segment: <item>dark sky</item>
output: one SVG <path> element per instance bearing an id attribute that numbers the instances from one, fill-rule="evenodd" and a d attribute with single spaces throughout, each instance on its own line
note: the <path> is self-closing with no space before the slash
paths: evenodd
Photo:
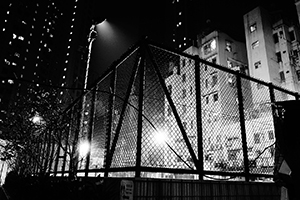
<path id="1" fill-rule="evenodd" d="M 165 43 L 166 39 L 171 32 L 169 26 L 170 10 L 166 6 L 173 0 L 152 0 L 146 1 L 130 0 L 132 1 L 111 0 L 104 4 L 102 0 L 99 0 L 95 7 L 97 15 L 101 18 L 105 17 L 113 29 L 113 41 L 109 41 L 102 38 L 105 32 L 99 33 L 94 45 L 92 53 L 92 64 L 101 74 L 113 61 L 117 59 L 132 45 L 145 35 L 151 39 L 159 43 Z M 269 0 L 209 0 L 207 1 L 199 0 L 201 5 L 196 14 L 199 17 L 202 24 L 195 24 L 195 29 L 200 30 L 204 26 L 203 22 L 209 20 L 212 26 L 227 33 L 234 38 L 241 41 L 245 40 L 244 36 L 243 15 L 259 5 L 266 7 L 276 13 L 281 10 L 289 10 L 288 14 L 296 11 L 293 0 L 285 0 L 283 4 L 278 4 L 277 1 Z"/>

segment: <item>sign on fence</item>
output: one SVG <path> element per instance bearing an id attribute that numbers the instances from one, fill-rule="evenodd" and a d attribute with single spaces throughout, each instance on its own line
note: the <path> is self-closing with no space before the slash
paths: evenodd
<path id="1" fill-rule="evenodd" d="M 120 196 L 120 200 L 133 200 L 133 195 L 134 185 L 133 181 L 127 180 L 123 180 L 121 181 Z"/>

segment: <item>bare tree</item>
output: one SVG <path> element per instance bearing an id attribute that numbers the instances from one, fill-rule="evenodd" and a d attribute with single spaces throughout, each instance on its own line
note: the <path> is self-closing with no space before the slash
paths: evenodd
<path id="1" fill-rule="evenodd" d="M 18 97 L 14 104 L 11 105 L 5 121 L 2 128 L 2 132 L 0 136 L 5 142 L 4 143 L 1 154 L 2 159 L 8 161 L 10 168 L 25 176 L 36 173 L 44 174 L 52 171 L 57 160 L 58 152 L 59 149 L 63 149 L 70 154 L 74 153 L 69 146 L 71 145 L 66 137 L 70 123 L 69 115 L 64 110 L 65 106 L 59 101 L 57 89 L 33 86 L 30 86 L 25 95 Z M 74 157 L 72 154 L 68 156 Z"/>

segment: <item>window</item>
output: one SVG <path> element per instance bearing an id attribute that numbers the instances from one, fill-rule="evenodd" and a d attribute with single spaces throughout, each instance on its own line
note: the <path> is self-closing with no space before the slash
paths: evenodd
<path id="1" fill-rule="evenodd" d="M 185 67 L 186 65 L 186 60 L 184 58 L 182 61 L 182 66 Z"/>
<path id="2" fill-rule="evenodd" d="M 182 107 L 182 113 L 183 115 L 186 114 L 187 109 L 186 104 L 183 104 Z"/>
<path id="3" fill-rule="evenodd" d="M 216 93 L 214 94 L 213 95 L 214 102 L 218 101 L 218 93 Z"/>
<path id="4" fill-rule="evenodd" d="M 278 34 L 276 33 L 273 34 L 273 39 L 275 44 L 279 42 Z"/>
<path id="5" fill-rule="evenodd" d="M 186 96 L 186 89 L 183 89 L 182 92 L 182 98 L 185 98 Z"/>
<path id="6" fill-rule="evenodd" d="M 225 45 L 225 49 L 226 51 L 231 52 L 232 50 L 232 43 L 230 41 L 226 41 Z"/>
<path id="7" fill-rule="evenodd" d="M 182 81 L 183 83 L 186 82 L 186 74 L 183 74 L 182 77 Z"/>
<path id="8" fill-rule="evenodd" d="M 216 64 L 217 59 L 216 58 L 212 58 L 211 62 L 215 64 Z"/>
<path id="9" fill-rule="evenodd" d="M 276 53 L 277 60 L 278 64 L 280 62 L 282 62 L 282 60 L 281 53 L 279 52 Z"/>
<path id="10" fill-rule="evenodd" d="M 268 132 L 269 140 L 273 140 L 274 139 L 274 135 L 273 130 L 269 130 Z"/>
<path id="11" fill-rule="evenodd" d="M 184 129 L 187 130 L 187 122 L 183 122 L 183 124 L 182 124 Z"/>
<path id="12" fill-rule="evenodd" d="M 259 40 L 258 40 L 252 43 L 252 49 L 254 49 L 258 47 L 259 45 Z"/>
<path id="13" fill-rule="evenodd" d="M 290 41 L 294 41 L 295 39 L 295 35 L 293 30 L 291 31 L 289 31 L 289 33 Z"/>
<path id="14" fill-rule="evenodd" d="M 263 85 L 259 83 L 256 84 L 258 85 L 256 85 L 258 90 L 263 88 Z"/>
<path id="15" fill-rule="evenodd" d="M 300 70 L 297 70 L 296 72 L 298 81 L 300 81 Z"/>
<path id="16" fill-rule="evenodd" d="M 255 144 L 259 144 L 260 142 L 260 133 L 255 133 L 254 136 L 254 142 Z"/>
<path id="17" fill-rule="evenodd" d="M 258 61 L 254 63 L 255 70 L 256 69 L 257 69 L 261 67 L 261 61 Z"/>
<path id="18" fill-rule="evenodd" d="M 205 79 L 205 87 L 208 88 L 208 79 Z"/>
<path id="19" fill-rule="evenodd" d="M 252 23 L 254 24 L 250 25 L 249 29 L 251 33 L 257 30 L 257 26 L 256 23 Z"/>
<path id="20" fill-rule="evenodd" d="M 210 53 L 216 49 L 216 41 L 217 40 L 213 39 L 207 43 L 203 46 L 203 51 L 205 55 L 209 54 Z"/>
<path id="21" fill-rule="evenodd" d="M 210 103 L 209 102 L 209 96 L 206 96 L 206 104 Z"/>
<path id="22" fill-rule="evenodd" d="M 170 116 L 171 116 L 172 112 L 172 110 L 170 106 L 171 105 L 168 105 L 167 110 L 167 115 Z"/>
<path id="23" fill-rule="evenodd" d="M 280 72 L 279 73 L 279 74 L 281 82 L 285 82 L 285 76 L 283 71 L 282 71 Z"/>
<path id="24" fill-rule="evenodd" d="M 213 87 L 217 84 L 218 78 L 217 74 L 215 74 L 212 76 L 212 80 L 211 85 Z"/>
<path id="25" fill-rule="evenodd" d="M 175 65 L 174 66 L 174 62 L 169 62 L 169 66 L 168 75 L 172 75 L 173 74 L 173 70 Z"/>
<path id="26" fill-rule="evenodd" d="M 171 96 L 172 93 L 172 85 L 169 85 L 168 87 L 168 91 Z"/>
<path id="27" fill-rule="evenodd" d="M 227 64 L 228 68 L 232 68 L 233 66 L 232 62 L 228 60 L 227 59 Z"/>

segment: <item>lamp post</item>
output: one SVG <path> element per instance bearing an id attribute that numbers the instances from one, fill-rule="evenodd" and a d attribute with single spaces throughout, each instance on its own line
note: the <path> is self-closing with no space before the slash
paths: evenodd
<path id="1" fill-rule="evenodd" d="M 91 25 L 88 39 L 88 49 L 87 62 L 85 74 L 84 86 L 84 90 L 88 89 L 87 88 L 88 77 L 89 73 L 90 63 L 91 57 L 92 45 L 96 38 L 97 37 L 96 24 L 92 24 L 92 27 Z"/>
<path id="2" fill-rule="evenodd" d="M 89 102 L 87 98 L 87 93 L 83 95 L 82 104 L 81 118 L 80 129 L 80 135 L 77 148 L 77 155 L 81 156 L 80 160 L 82 161 L 86 161 L 82 164 L 85 164 L 85 176 L 88 176 L 88 170 L 90 161 L 91 141 L 92 129 L 93 121 L 94 105 L 95 91 L 93 91 L 91 98 L 92 98 Z M 96 27 L 106 21 L 107 20 L 105 20 L 100 23 L 97 24 L 95 23 L 91 25 L 90 30 L 88 37 L 88 51 L 86 67 L 84 83 L 84 91 L 85 93 L 88 87 L 89 70 L 90 68 L 91 54 L 93 43 L 96 39 L 97 35 Z"/>

